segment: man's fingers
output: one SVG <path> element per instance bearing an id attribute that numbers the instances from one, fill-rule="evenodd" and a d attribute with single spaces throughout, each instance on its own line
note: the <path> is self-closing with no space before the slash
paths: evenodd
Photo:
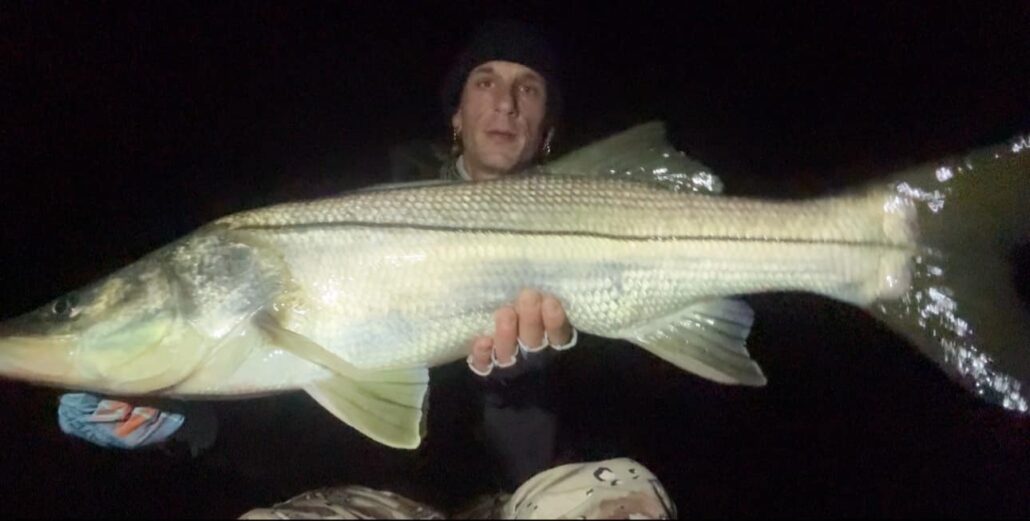
<path id="1" fill-rule="evenodd" d="M 522 291 L 517 298 L 515 308 L 518 318 L 518 337 L 528 348 L 532 349 L 542 345 L 544 338 L 544 325 L 541 306 L 543 298 L 540 292 L 526 289 Z"/>
<path id="2" fill-rule="evenodd" d="M 495 314 L 495 331 L 493 343 L 493 350 L 496 361 L 504 367 L 512 363 L 516 348 L 517 348 L 516 339 L 518 332 L 518 317 L 514 308 L 510 306 L 506 306 L 499 309 Z"/>
<path id="3" fill-rule="evenodd" d="M 546 342 L 552 346 L 563 346 L 573 339 L 573 328 L 568 321 L 561 303 L 552 296 L 543 294 L 538 291 L 526 289 L 519 293 L 514 305 L 501 307 L 494 314 L 495 325 L 493 337 L 477 337 L 473 342 L 469 363 L 476 372 L 486 374 L 495 367 L 504 369 L 513 365 L 519 349 L 518 345 L 519 339 L 529 350 L 541 346 Z M 509 376 L 517 373 L 505 372 Z"/>
<path id="4" fill-rule="evenodd" d="M 562 305 L 556 298 L 550 295 L 543 296 L 541 304 L 542 316 L 543 324 L 548 336 L 551 345 L 560 346 L 567 344 L 572 339 L 572 326 L 568 320 Z"/>
<path id="5" fill-rule="evenodd" d="M 480 336 L 473 341 L 472 348 L 472 359 L 471 363 L 475 369 L 481 373 L 485 373 L 490 369 L 491 361 L 491 356 L 493 348 L 493 338 L 488 336 Z"/>

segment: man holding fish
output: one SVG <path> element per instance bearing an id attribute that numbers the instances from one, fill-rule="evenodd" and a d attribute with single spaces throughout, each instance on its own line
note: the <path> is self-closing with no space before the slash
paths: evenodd
<path id="1" fill-rule="evenodd" d="M 549 518 L 561 516 L 666 518 L 675 516 L 675 507 L 654 475 L 637 462 L 623 458 L 600 462 L 568 464 L 546 471 L 554 463 L 557 422 L 554 414 L 533 403 L 511 406 L 512 392 L 540 397 L 543 383 L 537 370 L 558 352 L 576 346 L 579 334 L 570 323 L 561 302 L 551 294 L 525 288 L 512 304 L 494 312 L 494 334 L 472 338 L 466 363 L 488 397 L 483 415 L 487 439 L 506 474 L 507 492 L 473 501 L 462 517 Z M 548 44 L 534 32 L 518 24 L 502 23 L 485 26 L 459 56 L 443 82 L 442 100 L 452 128 L 453 158 L 445 162 L 438 174 L 441 179 L 480 182 L 521 172 L 549 156 L 562 104 L 555 57 Z M 161 443 L 194 418 L 189 412 L 182 415 L 72 392 L 62 397 L 61 424 L 64 431 L 102 445 L 131 448 Z M 342 486 L 308 492 L 270 508 L 254 509 L 243 518 L 313 518 L 329 514 L 387 517 L 446 517 L 442 512 L 391 493 L 358 486 Z M 200 435 L 209 446 L 212 432 L 179 436 L 188 443 Z M 573 500 L 568 490 L 582 489 Z"/>
<path id="2" fill-rule="evenodd" d="M 837 194 L 794 200 L 721 195 L 718 177 L 668 144 L 661 123 L 640 125 L 536 166 L 531 161 L 548 148 L 549 111 L 556 98 L 546 66 L 492 46 L 472 47 L 489 51 L 461 67 L 461 101 L 449 115 L 461 153 L 450 173 L 475 182 L 442 181 L 370 188 L 332 197 L 274 205 L 224 216 L 96 281 L 0 325 L 0 376 L 118 396 L 249 397 L 301 390 L 338 419 L 375 441 L 394 448 L 417 449 L 425 438 L 429 369 L 465 359 L 474 373 L 496 378 L 532 365 L 539 355 L 572 346 L 580 332 L 630 342 L 680 369 L 716 383 L 761 387 L 768 379 L 747 346 L 755 314 L 743 296 L 772 292 L 805 292 L 859 307 L 898 333 L 956 383 L 983 400 L 1019 414 L 1030 412 L 1030 321 L 1015 285 L 1011 251 L 1030 235 L 1030 135 L 915 165 Z M 544 471 L 522 484 L 510 509 L 537 507 L 545 517 L 551 492 L 562 490 L 577 504 L 558 508 L 565 515 L 594 515 L 606 505 L 622 505 L 613 515 L 661 516 L 673 511 L 656 479 L 636 464 L 619 460 Z M 509 443 L 501 459 L 518 462 L 528 451 Z M 543 292 L 561 298 L 560 309 Z M 499 510 L 501 516 L 530 514 Z"/>

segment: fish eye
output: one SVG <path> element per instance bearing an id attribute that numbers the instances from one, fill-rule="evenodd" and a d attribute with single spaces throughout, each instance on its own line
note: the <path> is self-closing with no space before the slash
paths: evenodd
<path id="1" fill-rule="evenodd" d="M 66 318 L 72 318 L 76 315 L 78 310 L 76 309 L 77 301 L 74 295 L 66 295 L 56 300 L 53 304 L 51 308 L 54 314 Z"/>

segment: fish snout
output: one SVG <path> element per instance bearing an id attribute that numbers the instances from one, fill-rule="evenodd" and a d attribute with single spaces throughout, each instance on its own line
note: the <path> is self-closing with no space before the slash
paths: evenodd
<path id="1" fill-rule="evenodd" d="M 0 338 L 0 375 L 14 379 L 44 383 L 67 384 L 75 383 L 68 380 L 74 372 L 72 356 L 74 345 L 72 339 L 59 336 L 10 336 L 4 333 Z M 9 331 L 10 327 L 4 327 Z"/>

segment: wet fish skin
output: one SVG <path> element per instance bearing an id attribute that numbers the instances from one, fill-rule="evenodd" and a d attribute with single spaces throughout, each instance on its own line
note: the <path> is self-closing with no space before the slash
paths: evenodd
<path id="1" fill-rule="evenodd" d="M 1018 308 L 982 310 L 980 302 L 1009 302 L 1005 286 L 967 284 L 966 259 L 986 253 L 961 248 L 978 235 L 960 223 L 977 221 L 976 201 L 990 193 L 998 215 L 988 224 L 1015 237 L 1026 235 L 1021 204 L 1030 167 L 1029 154 L 1013 146 L 984 148 L 957 162 L 924 165 L 846 194 L 797 202 L 682 193 L 649 183 L 574 173 L 579 162 L 555 164 L 553 170 L 487 182 L 401 186 L 241 212 L 215 221 L 95 283 L 4 324 L 0 330 L 0 374 L 27 381 L 120 395 L 155 394 L 184 397 L 244 397 L 303 388 L 342 420 L 387 445 L 412 449 L 421 440 L 427 368 L 464 358 L 470 337 L 490 331 L 492 312 L 529 286 L 561 298 L 571 322 L 583 332 L 629 341 L 694 374 L 725 384 L 763 385 L 767 379 L 744 347 L 753 317 L 750 308 L 733 296 L 772 291 L 812 292 L 868 309 L 903 333 L 942 368 L 986 398 L 1025 413 L 1030 358 Z M 591 150 L 610 151 L 612 142 L 601 142 Z M 998 337 L 978 326 L 989 320 Z M 1009 188 L 999 200 L 995 184 Z M 975 304 L 967 307 L 955 287 Z"/>

